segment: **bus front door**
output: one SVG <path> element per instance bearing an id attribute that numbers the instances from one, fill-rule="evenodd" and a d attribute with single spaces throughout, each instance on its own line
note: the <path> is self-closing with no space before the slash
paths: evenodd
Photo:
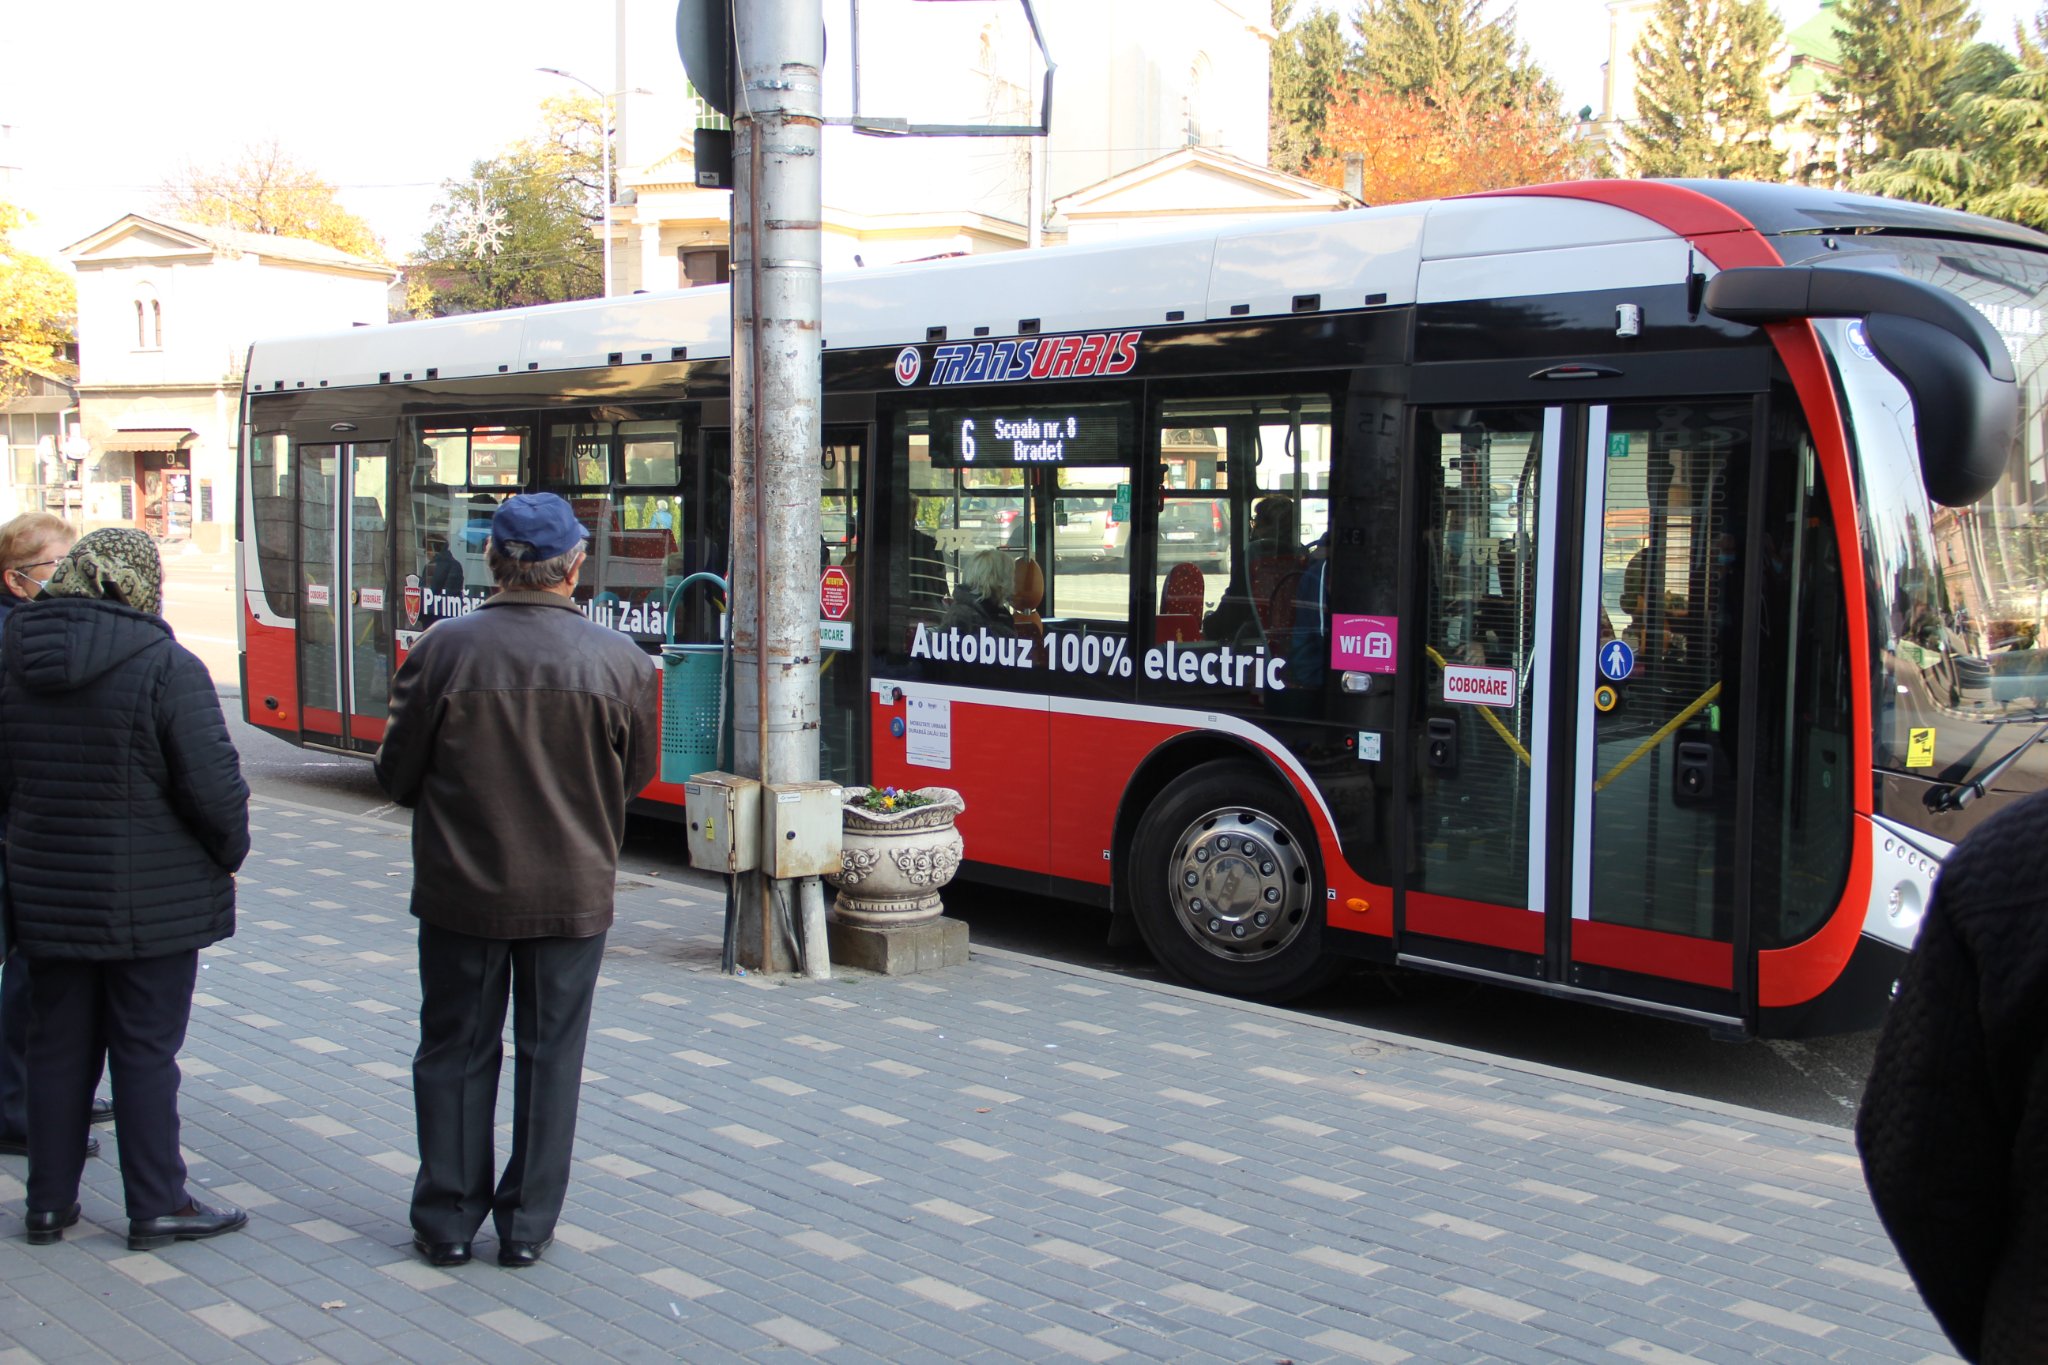
<path id="1" fill-rule="evenodd" d="M 1746 889 L 1736 854 L 1743 580 L 1754 399 L 1743 397 L 1633 404 L 1418 411 L 1415 426 L 1418 622 L 1423 629 L 1409 811 L 1411 851 L 1401 893 L 1401 955 L 1419 965 L 1632 1004 L 1728 1030 L 1739 1028 L 1746 992 L 1737 966 Z"/>
<path id="2" fill-rule="evenodd" d="M 388 443 L 304 445 L 298 466 L 298 639 L 302 726 L 307 742 L 358 752 L 372 752 L 384 733 L 391 675 L 390 550 L 388 511 Z"/>

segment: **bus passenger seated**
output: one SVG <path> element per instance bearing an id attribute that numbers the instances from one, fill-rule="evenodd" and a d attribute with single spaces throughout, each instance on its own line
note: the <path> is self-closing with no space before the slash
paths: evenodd
<path id="1" fill-rule="evenodd" d="M 983 549 L 967 560 L 942 618 L 941 629 L 957 628 L 968 634 L 982 628 L 997 636 L 1012 636 L 1015 631 L 1010 601 L 1014 583 L 1014 568 L 1010 557 L 999 549 Z"/>

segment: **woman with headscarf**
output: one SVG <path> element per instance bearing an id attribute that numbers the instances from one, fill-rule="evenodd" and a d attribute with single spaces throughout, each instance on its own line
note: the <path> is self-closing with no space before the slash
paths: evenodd
<path id="1" fill-rule="evenodd" d="M 28 1054 L 28 1240 L 57 1242 L 80 1215 L 78 1196 L 92 1096 L 103 1068 L 111 1073 L 131 1250 L 230 1232 L 247 1221 L 240 1209 L 207 1207 L 190 1196 L 179 1141 L 177 1054 L 183 1043 L 195 986 L 198 950 L 233 934 L 235 872 L 249 850 L 246 785 L 211 680 L 197 657 L 176 643 L 160 615 L 161 564 L 154 543 L 141 531 L 116 528 L 87 534 L 53 569 L 41 599 L 13 611 L 0 644 L 0 808 L 7 820 L 6 872 L 16 948 L 31 960 L 32 1017 Z"/>

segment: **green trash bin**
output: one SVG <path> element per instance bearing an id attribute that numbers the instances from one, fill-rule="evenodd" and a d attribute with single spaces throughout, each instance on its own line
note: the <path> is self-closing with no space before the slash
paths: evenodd
<path id="1" fill-rule="evenodd" d="M 725 768 L 730 750 L 726 695 L 729 656 L 727 640 L 710 643 L 681 643 L 674 641 L 677 607 L 685 593 L 700 581 L 713 587 L 722 599 L 728 587 L 721 577 L 707 572 L 689 575 L 667 594 L 665 639 L 660 658 L 662 674 L 662 721 L 660 777 L 664 783 L 681 784 L 697 773 Z"/>

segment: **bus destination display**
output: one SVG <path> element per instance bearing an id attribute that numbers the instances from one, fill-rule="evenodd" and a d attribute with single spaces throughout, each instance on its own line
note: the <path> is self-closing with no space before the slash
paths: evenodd
<path id="1" fill-rule="evenodd" d="M 930 456 L 934 468 L 1119 465 L 1127 461 L 1130 406 L 1120 403 L 937 409 L 932 415 Z"/>

